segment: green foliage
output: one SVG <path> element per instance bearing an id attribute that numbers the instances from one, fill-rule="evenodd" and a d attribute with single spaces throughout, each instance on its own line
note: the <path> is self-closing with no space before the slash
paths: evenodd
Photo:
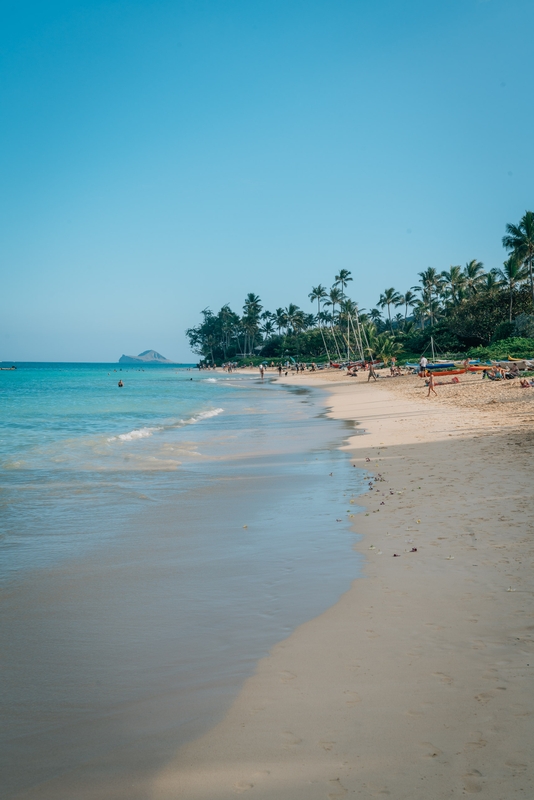
<path id="1" fill-rule="evenodd" d="M 513 322 L 507 321 L 503 321 L 497 325 L 492 338 L 492 342 L 495 342 L 510 338 L 512 335 L 513 337 L 515 327 Z"/>
<path id="2" fill-rule="evenodd" d="M 205 308 L 200 324 L 186 331 L 193 351 L 212 364 L 229 361 L 295 358 L 299 360 L 342 360 L 372 354 L 388 361 L 394 356 L 428 354 L 432 338 L 437 354 L 463 354 L 469 346 L 486 348 L 505 342 L 528 341 L 534 337 L 534 213 L 526 212 L 518 225 L 507 224 L 503 244 L 509 252 L 502 269 L 484 270 L 483 263 L 473 258 L 462 267 L 457 265 L 440 272 L 431 266 L 419 273 L 419 284 L 401 294 L 393 287 L 386 288 L 377 302 L 384 311 L 385 321 L 377 307 L 365 313 L 347 296 L 347 288 L 353 281 L 349 270 L 340 269 L 330 289 L 320 284 L 312 289 L 308 297 L 315 313 L 308 313 L 292 303 L 273 312 L 263 309 L 260 298 L 252 292 L 246 296 L 241 317 L 225 305 L 217 314 Z M 404 310 L 392 315 L 392 307 Z M 406 318 L 411 308 L 411 319 Z"/>
<path id="3" fill-rule="evenodd" d="M 479 358 L 482 360 L 505 360 L 509 356 L 513 358 L 534 358 L 534 338 L 513 337 L 501 340 L 486 347 L 479 346 L 469 349 L 467 355 L 471 358 Z"/>
<path id="4" fill-rule="evenodd" d="M 534 338 L 534 315 L 524 313 L 517 316 L 514 322 L 514 332 L 515 336 L 530 338 Z"/>

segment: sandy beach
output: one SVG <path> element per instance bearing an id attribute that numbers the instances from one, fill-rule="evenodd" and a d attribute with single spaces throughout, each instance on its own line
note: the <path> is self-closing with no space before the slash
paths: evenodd
<path id="1" fill-rule="evenodd" d="M 354 465 L 373 474 L 369 492 L 356 501 L 365 509 L 351 520 L 366 558 L 365 572 L 333 608 L 302 626 L 262 660 L 223 720 L 205 735 L 181 749 L 153 783 L 151 800 L 225 800 L 240 794 L 264 800 L 321 800 L 355 796 L 426 800 L 478 794 L 489 800 L 534 796 L 530 763 L 534 734 L 531 673 L 534 669 L 532 601 L 534 390 L 521 391 L 511 384 L 437 387 L 438 397 L 427 401 L 418 378 L 380 379 L 376 384 L 334 373 L 287 377 L 292 384 L 321 383 L 328 389 L 326 403 L 333 418 L 357 421 L 359 431 L 346 443 Z M 346 514 L 357 508 L 347 502 Z"/>

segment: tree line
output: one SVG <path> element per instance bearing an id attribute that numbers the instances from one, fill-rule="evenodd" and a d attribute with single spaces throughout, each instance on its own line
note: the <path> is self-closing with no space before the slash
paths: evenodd
<path id="1" fill-rule="evenodd" d="M 263 307 L 260 297 L 251 292 L 246 297 L 241 314 L 234 312 L 227 303 L 216 313 L 208 308 L 203 310 L 200 324 L 185 331 L 192 350 L 204 360 L 217 364 L 254 358 L 339 361 L 374 356 L 388 360 L 395 355 L 423 352 L 431 337 L 443 352 L 465 352 L 468 348 L 513 336 L 534 336 L 534 212 L 527 211 L 517 225 L 508 223 L 502 242 L 508 254 L 501 268 L 486 269 L 478 259 L 440 271 L 430 267 L 418 273 L 418 282 L 402 293 L 391 286 L 382 292 L 375 308 L 368 311 L 360 308 L 348 295 L 353 278 L 350 270 L 340 269 L 329 289 L 321 284 L 312 288 L 308 296 L 313 312 L 307 312 L 293 303 L 270 312 Z"/>

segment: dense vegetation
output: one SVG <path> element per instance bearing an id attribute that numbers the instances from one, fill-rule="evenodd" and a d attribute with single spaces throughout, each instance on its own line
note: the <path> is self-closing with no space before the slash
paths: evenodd
<path id="1" fill-rule="evenodd" d="M 219 364 L 229 361 L 257 362 L 264 359 L 329 360 L 341 360 L 373 356 L 388 361 L 394 356 L 402 359 L 417 357 L 428 349 L 432 337 L 436 352 L 446 355 L 473 355 L 502 358 L 508 355 L 522 357 L 534 355 L 534 212 L 526 212 L 518 225 L 508 224 L 502 242 L 509 255 L 501 268 L 486 270 L 479 260 L 471 260 L 463 268 L 458 265 L 440 272 L 430 266 L 418 274 L 419 282 L 402 293 L 391 287 L 383 290 L 376 307 L 368 312 L 348 297 L 348 286 L 353 280 L 350 271 L 342 269 L 336 276 L 331 290 L 321 285 L 313 287 L 308 296 L 314 312 L 308 313 L 292 303 L 273 312 L 264 309 L 258 296 L 252 293 L 247 295 L 241 316 L 225 304 L 216 314 L 208 308 L 202 311 L 202 323 L 186 332 L 193 351 L 208 363 Z"/>

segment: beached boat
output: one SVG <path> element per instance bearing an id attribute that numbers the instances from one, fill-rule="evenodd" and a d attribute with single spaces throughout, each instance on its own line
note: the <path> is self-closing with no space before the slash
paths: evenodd
<path id="1" fill-rule="evenodd" d="M 440 370 L 432 369 L 432 375 L 439 377 L 444 376 L 461 374 L 465 373 L 465 369 L 454 369 Z"/>

